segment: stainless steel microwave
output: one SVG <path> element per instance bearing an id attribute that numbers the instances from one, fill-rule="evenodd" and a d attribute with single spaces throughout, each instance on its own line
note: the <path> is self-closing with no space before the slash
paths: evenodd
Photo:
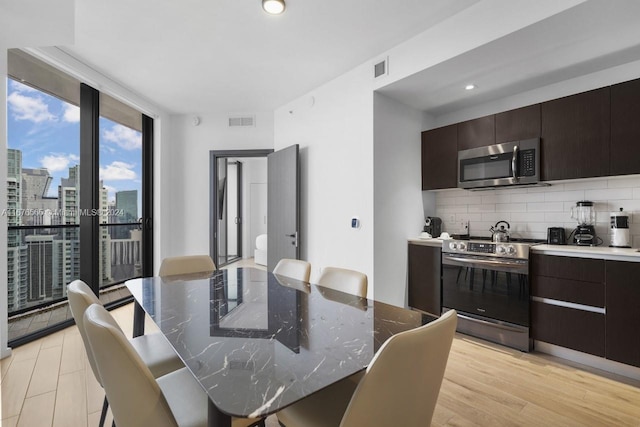
<path id="1" fill-rule="evenodd" d="M 529 185 L 538 183 L 540 175 L 540 138 L 516 141 L 459 151 L 458 156 L 458 188 L 471 189 L 516 185 Z"/>

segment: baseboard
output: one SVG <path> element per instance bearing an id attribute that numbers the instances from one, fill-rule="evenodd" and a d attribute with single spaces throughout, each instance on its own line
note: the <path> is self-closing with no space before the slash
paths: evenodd
<path id="1" fill-rule="evenodd" d="M 540 341 L 534 341 L 534 350 L 540 352 L 554 356 L 584 365 L 635 380 L 640 381 L 640 368 L 628 365 L 578 351 Z"/>

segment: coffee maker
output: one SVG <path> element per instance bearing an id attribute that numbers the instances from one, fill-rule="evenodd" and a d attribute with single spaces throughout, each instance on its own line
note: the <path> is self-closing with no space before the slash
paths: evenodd
<path id="1" fill-rule="evenodd" d="M 630 241 L 629 216 L 621 206 L 619 212 L 611 212 L 610 217 L 610 247 L 631 248 Z"/>
<path id="2" fill-rule="evenodd" d="M 573 244 L 581 246 L 593 246 L 597 245 L 597 238 L 594 224 L 595 222 L 595 211 L 593 202 L 589 201 L 578 201 L 575 207 L 571 207 L 571 218 L 575 219 L 578 224 L 575 230 L 572 232 L 573 236 Z"/>
<path id="3" fill-rule="evenodd" d="M 424 232 L 430 233 L 429 234 L 434 237 L 437 237 L 441 235 L 441 230 L 442 222 L 441 218 L 437 217 L 427 217 L 425 220 Z"/>

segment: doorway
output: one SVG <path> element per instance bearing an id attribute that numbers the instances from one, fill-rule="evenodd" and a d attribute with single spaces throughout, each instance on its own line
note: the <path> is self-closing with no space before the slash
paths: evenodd
<path id="1" fill-rule="evenodd" d="M 267 201 L 266 188 L 267 190 L 266 157 L 274 150 L 223 150 L 210 152 L 210 227 L 211 231 L 210 246 L 210 254 L 219 268 L 245 258 L 252 258 L 257 236 L 267 233 L 267 215 L 266 211 Z"/>

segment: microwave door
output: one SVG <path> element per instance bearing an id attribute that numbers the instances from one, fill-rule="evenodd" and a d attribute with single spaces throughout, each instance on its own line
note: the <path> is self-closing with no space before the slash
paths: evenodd
<path id="1" fill-rule="evenodd" d="M 460 161 L 460 181 L 462 184 L 467 183 L 475 183 L 483 185 L 497 185 L 496 180 L 512 179 L 514 175 L 513 166 L 513 153 L 502 153 L 498 154 L 466 159 Z"/>

